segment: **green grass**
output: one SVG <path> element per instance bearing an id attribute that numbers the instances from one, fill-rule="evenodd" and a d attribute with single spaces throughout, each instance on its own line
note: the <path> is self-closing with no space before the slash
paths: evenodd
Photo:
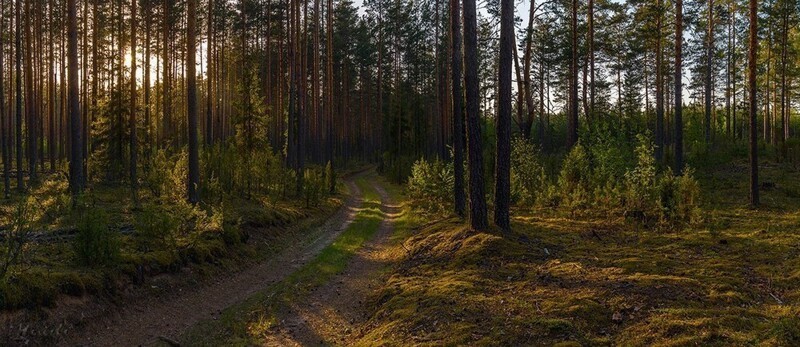
<path id="1" fill-rule="evenodd" d="M 385 216 L 381 211 L 381 199 L 365 178 L 360 178 L 355 181 L 364 196 L 363 205 L 357 213 L 353 222 L 333 243 L 326 247 L 312 260 L 283 280 L 260 292 L 243 302 L 225 310 L 219 320 L 200 322 L 181 338 L 186 345 L 257 345 L 276 323 L 278 315 L 289 307 L 291 303 L 298 301 L 314 289 L 326 283 L 345 269 L 349 260 L 362 245 L 374 235 Z M 398 191 L 393 188 L 389 192 L 392 196 L 397 196 Z"/>

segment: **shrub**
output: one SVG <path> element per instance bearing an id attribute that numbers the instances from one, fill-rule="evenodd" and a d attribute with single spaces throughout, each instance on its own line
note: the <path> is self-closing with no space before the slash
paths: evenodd
<path id="1" fill-rule="evenodd" d="M 437 160 L 430 162 L 424 159 L 419 159 L 414 164 L 412 168 L 412 173 L 408 180 L 407 189 L 410 198 L 415 201 L 415 205 L 425 212 L 438 214 L 446 212 L 451 203 L 454 190 L 454 182 L 453 165 Z"/>
<path id="2" fill-rule="evenodd" d="M 325 187 L 325 174 L 321 169 L 315 168 L 306 168 L 304 172 L 304 180 L 303 191 L 306 207 L 314 206 L 318 206 L 322 199 Z"/>
<path id="3" fill-rule="evenodd" d="M 118 233 L 109 227 L 109 217 L 104 211 L 98 208 L 90 207 L 82 207 L 80 212 L 76 237 L 73 240 L 73 248 L 80 263 L 90 266 L 111 265 L 118 259 L 120 242 Z"/>
<path id="4" fill-rule="evenodd" d="M 136 214 L 134 223 L 136 240 L 137 247 L 143 251 L 150 251 L 160 249 L 165 249 L 170 250 L 175 248 L 176 244 L 176 231 L 178 227 L 178 220 L 170 213 L 160 206 L 148 205 L 143 207 L 141 211 Z"/>
<path id="5" fill-rule="evenodd" d="M 592 169 L 588 154 L 584 147 L 579 142 L 573 148 L 564 160 L 558 179 L 558 187 L 561 197 L 560 202 L 563 206 L 572 210 L 579 210 L 589 207 L 590 200 Z"/>
<path id="6" fill-rule="evenodd" d="M 544 168 L 539 156 L 539 151 L 531 142 L 522 138 L 515 138 L 512 142 L 511 167 L 511 187 L 512 199 L 516 202 L 523 205 L 532 205 L 542 196 L 548 184 Z"/>
<path id="7" fill-rule="evenodd" d="M 31 227 L 30 202 L 24 198 L 17 205 L 12 216 L 10 228 L 4 234 L 2 240 L 3 242 L 0 249 L 0 280 L 4 280 L 13 265 L 17 264 L 23 253 L 31 232 Z"/>

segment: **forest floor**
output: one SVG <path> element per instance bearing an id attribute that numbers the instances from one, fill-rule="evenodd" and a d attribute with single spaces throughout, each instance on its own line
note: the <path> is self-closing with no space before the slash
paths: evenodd
<path id="1" fill-rule="evenodd" d="M 277 283 L 243 302 L 224 311 L 219 319 L 208 319 L 189 330 L 179 341 L 186 345 L 271 345 L 275 346 L 314 345 L 350 345 L 361 335 L 360 330 L 371 315 L 373 303 L 368 300 L 381 285 L 387 270 L 402 259 L 403 252 L 395 248 L 417 222 L 409 219 L 406 206 L 402 204 L 400 188 L 372 175 L 355 180 L 364 197 L 353 222 L 339 237 L 313 260 L 305 264 L 282 283 Z"/>
<path id="2" fill-rule="evenodd" d="M 342 208 L 323 224 L 310 242 L 297 244 L 284 250 L 279 254 L 240 272 L 218 278 L 211 285 L 182 289 L 160 297 L 143 300 L 125 306 L 120 310 L 100 320 L 88 323 L 65 340 L 64 344 L 71 345 L 111 346 L 118 345 L 150 345 L 160 342 L 171 343 L 187 329 L 199 321 L 206 319 L 216 319 L 225 308 L 244 300 L 260 290 L 284 279 L 315 256 L 335 239 L 353 220 L 356 208 L 360 205 L 361 195 L 359 188 L 350 178 L 345 181 L 350 195 Z"/>

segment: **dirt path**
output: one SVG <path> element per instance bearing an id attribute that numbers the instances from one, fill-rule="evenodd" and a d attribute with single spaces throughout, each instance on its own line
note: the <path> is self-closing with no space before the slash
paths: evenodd
<path id="1" fill-rule="evenodd" d="M 105 317 L 94 319 L 81 329 L 75 331 L 64 341 L 63 345 L 118 346 L 152 345 L 156 343 L 173 340 L 190 327 L 201 320 L 218 317 L 225 308 L 242 301 L 271 284 L 282 280 L 313 257 L 339 236 L 353 220 L 356 212 L 362 203 L 362 194 L 352 178 L 344 180 L 351 193 L 344 206 L 325 223 L 319 237 L 311 242 L 289 248 L 269 260 L 207 286 L 195 288 L 188 292 L 185 288 L 180 292 L 165 297 L 142 301 L 124 308 Z"/>
<path id="2" fill-rule="evenodd" d="M 389 263 L 396 260 L 397 255 L 391 253 L 388 241 L 393 231 L 393 221 L 400 209 L 376 180 L 371 180 L 372 185 L 381 197 L 381 208 L 384 218 L 374 236 L 350 259 L 344 272 L 294 305 L 290 311 L 282 314 L 280 323 L 273 328 L 274 333 L 265 340 L 265 345 L 284 346 L 346 345 L 354 343 L 361 334 L 359 327 L 367 318 L 367 308 L 363 298 L 368 297 L 371 291 L 379 286 L 381 278 L 380 271 Z"/>

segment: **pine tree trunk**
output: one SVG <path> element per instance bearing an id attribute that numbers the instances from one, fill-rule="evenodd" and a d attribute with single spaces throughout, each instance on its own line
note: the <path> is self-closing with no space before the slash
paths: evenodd
<path id="1" fill-rule="evenodd" d="M 511 135 L 512 91 L 512 55 L 515 48 L 513 43 L 514 31 L 514 5 L 513 0 L 501 0 L 501 18 L 499 64 L 498 70 L 499 74 L 499 99 L 498 112 L 496 120 L 496 147 L 495 208 L 494 221 L 497 226 L 506 231 L 510 229 L 509 213 L 510 203 L 510 159 L 511 145 L 510 141 Z"/>
<path id="2" fill-rule="evenodd" d="M 674 114 L 675 132 L 675 165 L 674 170 L 678 175 L 682 174 L 684 168 L 683 149 L 683 129 L 682 106 L 682 67 L 683 19 L 683 0 L 676 0 L 675 43 L 675 96 Z"/>
<path id="3" fill-rule="evenodd" d="M 661 43 L 662 39 L 662 8 L 663 4 L 662 0 L 658 0 L 656 12 L 657 19 L 656 40 L 656 89 L 656 118 L 655 141 L 655 158 L 657 163 L 662 163 L 664 159 L 664 78 L 662 62 L 663 62 L 663 55 Z"/>
<path id="4" fill-rule="evenodd" d="M 463 5 L 464 31 L 464 57 L 466 100 L 466 117 L 468 145 L 469 190 L 470 202 L 470 223 L 472 228 L 476 230 L 485 230 L 488 226 L 487 210 L 484 190 L 482 137 L 479 111 L 480 107 L 479 81 L 478 70 L 477 16 L 475 0 L 464 0 Z"/>
<path id="5" fill-rule="evenodd" d="M 578 142 L 578 63 L 577 30 L 577 23 L 578 1 L 574 0 L 572 2 L 571 32 L 570 69 L 570 93 L 569 102 L 570 102 L 567 131 L 567 141 L 566 146 L 568 151 Z"/>
<path id="6" fill-rule="evenodd" d="M 758 175 L 758 143 L 757 124 L 756 120 L 757 114 L 756 82 L 757 72 L 757 52 L 758 48 L 757 33 L 757 0 L 749 0 L 749 16 L 750 16 L 748 72 L 749 93 L 750 141 L 750 202 L 752 206 L 759 206 Z"/>
<path id="7" fill-rule="evenodd" d="M 70 187 L 74 205 L 79 195 L 83 189 L 83 158 L 81 133 L 82 129 L 81 120 L 81 115 L 79 101 L 78 66 L 77 10 L 76 0 L 67 0 L 68 18 L 68 84 L 69 94 L 68 98 L 69 106 L 71 145 L 70 158 Z"/>
<path id="8" fill-rule="evenodd" d="M 193 204 L 199 202 L 198 188 L 199 184 L 199 164 L 198 141 L 198 128 L 196 86 L 196 66 L 195 62 L 196 58 L 196 0 L 188 0 L 187 5 L 188 16 L 187 25 L 187 54 L 186 58 L 187 64 L 186 69 L 187 81 L 186 85 L 187 89 L 187 99 L 189 156 L 188 165 L 188 201 Z"/>
<path id="9" fill-rule="evenodd" d="M 705 113 L 704 133 L 706 146 L 711 144 L 711 123 L 712 101 L 711 92 L 712 94 L 712 81 L 713 57 L 713 46 L 714 42 L 713 35 L 713 0 L 708 0 L 708 7 L 707 11 L 708 15 L 707 19 L 708 23 L 706 49 L 706 60 L 705 83 Z"/>
<path id="10" fill-rule="evenodd" d="M 130 177 L 130 181 L 133 199 L 135 204 L 138 204 L 138 196 L 137 191 L 138 187 L 137 166 L 138 162 L 137 121 L 136 117 L 137 111 L 137 102 L 136 104 L 137 94 L 136 74 L 137 68 L 136 56 L 137 42 L 137 4 L 138 0 L 131 0 L 131 62 L 130 111 L 129 125 L 130 133 L 130 161 L 129 165 Z"/>

